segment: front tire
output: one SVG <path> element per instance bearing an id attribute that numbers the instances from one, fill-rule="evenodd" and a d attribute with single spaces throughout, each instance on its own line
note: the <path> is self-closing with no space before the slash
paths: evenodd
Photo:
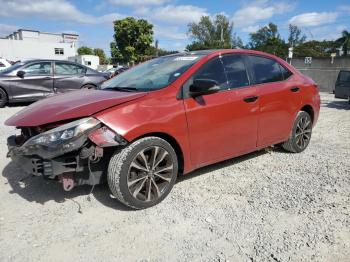
<path id="1" fill-rule="evenodd" d="M 112 157 L 109 164 L 107 178 L 109 187 L 113 195 L 122 203 L 134 209 L 144 209 L 155 205 L 161 202 L 170 192 L 176 180 L 178 171 L 178 162 L 176 152 L 167 141 L 157 137 L 148 137 L 137 140 L 126 147 L 116 152 Z"/>
<path id="2" fill-rule="evenodd" d="M 312 130 L 312 121 L 311 117 L 308 113 L 304 111 L 300 111 L 297 115 L 296 119 L 293 126 L 290 136 L 288 140 L 282 144 L 282 146 L 286 151 L 294 153 L 299 153 L 305 150 L 309 144 L 310 140 L 311 140 Z"/>
<path id="3" fill-rule="evenodd" d="M 3 108 L 8 102 L 8 97 L 6 92 L 1 88 L 0 89 L 0 108 Z"/>

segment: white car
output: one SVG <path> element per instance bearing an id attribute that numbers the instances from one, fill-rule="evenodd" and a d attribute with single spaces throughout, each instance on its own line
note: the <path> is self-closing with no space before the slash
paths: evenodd
<path id="1" fill-rule="evenodd" d="M 0 71 L 7 68 L 11 66 L 11 65 L 6 59 L 0 58 Z"/>

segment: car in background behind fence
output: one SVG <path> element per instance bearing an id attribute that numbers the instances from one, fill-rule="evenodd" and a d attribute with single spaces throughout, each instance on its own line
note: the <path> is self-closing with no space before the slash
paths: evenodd
<path id="1" fill-rule="evenodd" d="M 350 71 L 346 71 L 342 70 L 343 71 L 340 71 L 336 82 L 335 89 L 335 98 L 346 99 L 348 99 L 350 105 Z"/>
<path id="2" fill-rule="evenodd" d="M 28 60 L 23 62 L 19 62 L 8 68 L 0 72 L 0 107 L 4 107 L 7 103 L 16 102 L 29 102 L 36 101 L 56 93 L 63 93 L 74 90 L 83 88 L 92 89 L 96 88 L 102 82 L 109 78 L 108 74 L 99 72 L 85 66 L 73 62 L 53 60 Z"/>

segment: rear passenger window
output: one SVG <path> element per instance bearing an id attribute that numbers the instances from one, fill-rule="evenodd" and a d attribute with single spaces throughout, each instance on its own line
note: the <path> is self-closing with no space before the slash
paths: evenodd
<path id="1" fill-rule="evenodd" d="M 236 88 L 246 86 L 250 85 L 249 84 L 249 82 L 244 62 L 242 56 L 238 55 L 226 55 L 222 57 L 222 59 L 227 77 L 228 81 L 228 87 L 231 88 Z"/>
<path id="2" fill-rule="evenodd" d="M 255 84 L 259 84 L 272 82 L 276 82 L 284 80 L 279 63 L 272 59 L 256 56 L 248 56 L 250 60 L 252 69 L 254 76 L 255 80 Z"/>
<path id="3" fill-rule="evenodd" d="M 56 62 L 55 65 L 55 74 L 58 75 L 78 75 L 85 74 L 86 70 L 85 68 L 77 65 L 63 62 Z"/>

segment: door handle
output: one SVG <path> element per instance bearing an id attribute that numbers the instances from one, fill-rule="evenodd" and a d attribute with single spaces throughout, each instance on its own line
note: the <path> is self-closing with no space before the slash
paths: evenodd
<path id="1" fill-rule="evenodd" d="M 255 102 L 258 98 L 258 96 L 250 96 L 252 97 L 247 97 L 243 99 L 245 101 L 243 102 L 250 103 Z"/>
<path id="2" fill-rule="evenodd" d="M 297 92 L 301 89 L 298 87 L 294 87 L 290 89 L 292 93 L 293 92 Z"/>

